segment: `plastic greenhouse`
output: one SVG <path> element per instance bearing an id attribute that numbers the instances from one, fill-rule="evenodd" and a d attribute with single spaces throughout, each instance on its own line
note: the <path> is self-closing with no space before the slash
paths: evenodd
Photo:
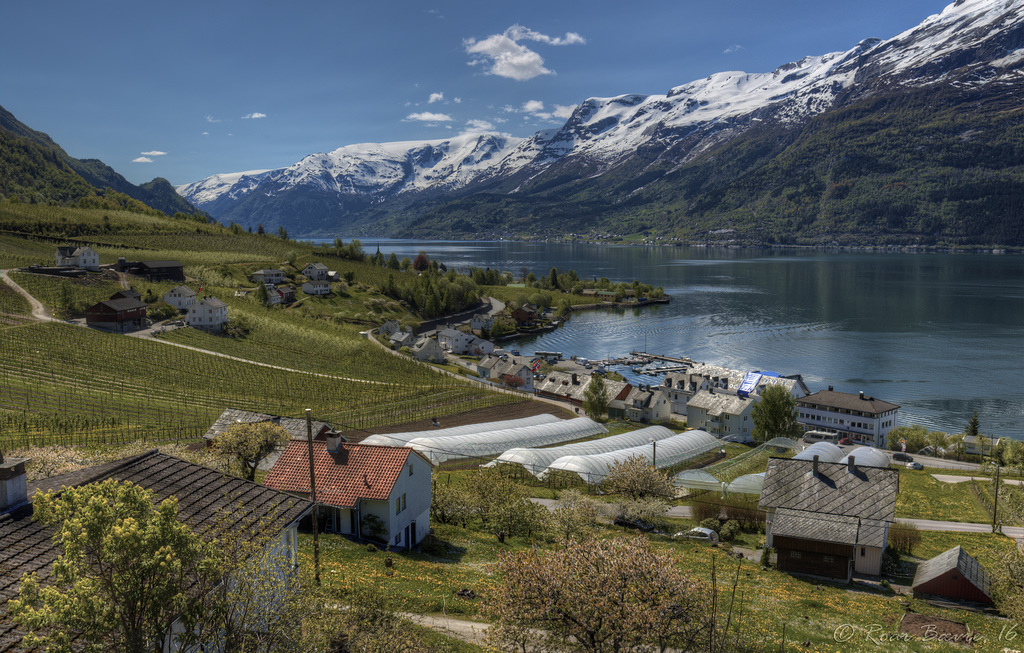
<path id="1" fill-rule="evenodd" d="M 763 485 L 764 473 L 743 474 L 751 468 L 763 467 L 773 450 L 779 449 L 790 450 L 799 450 L 800 444 L 790 438 L 774 438 L 743 454 L 720 462 L 703 469 L 687 470 L 677 474 L 672 480 L 676 487 L 700 490 L 721 490 L 725 493 L 759 494 Z"/>
<path id="2" fill-rule="evenodd" d="M 421 437 L 410 440 L 406 445 L 411 447 L 424 454 L 435 465 L 452 458 L 493 456 L 516 446 L 542 446 L 580 439 L 608 432 L 604 426 L 586 417 L 569 419 L 523 427 L 443 437 Z"/>
<path id="3" fill-rule="evenodd" d="M 669 467 L 673 465 L 690 459 L 721 446 L 721 441 L 705 431 L 693 430 L 655 442 L 610 452 L 588 455 L 570 455 L 557 459 L 549 465 L 548 471 L 558 470 L 577 473 L 588 484 L 599 484 L 609 473 L 612 466 L 634 456 L 640 456 L 653 463 L 659 468 Z"/>
<path id="4" fill-rule="evenodd" d="M 890 463 L 889 457 L 882 451 L 875 448 L 862 446 L 856 448 L 851 451 L 843 458 L 839 462 L 844 464 L 848 464 L 850 457 L 854 458 L 854 464 L 860 466 L 885 468 L 889 467 Z"/>
<path id="5" fill-rule="evenodd" d="M 405 432 L 390 434 L 378 434 L 372 435 L 362 441 L 361 444 L 392 446 L 406 446 L 406 443 L 413 439 L 426 437 L 444 437 L 509 429 L 563 421 L 551 414 L 542 414 L 523 418 L 492 422 L 473 424 L 434 430 Z"/>
<path id="6" fill-rule="evenodd" d="M 651 426 L 645 428 L 617 435 L 554 447 L 544 448 L 514 448 L 506 451 L 494 461 L 487 464 L 488 467 L 503 463 L 510 464 L 518 464 L 538 478 L 544 478 L 548 465 L 562 457 L 572 455 L 588 455 L 611 452 L 623 449 L 649 444 L 651 440 L 660 441 L 677 434 L 663 426 Z"/>
<path id="7" fill-rule="evenodd" d="M 843 451 L 837 446 L 828 442 L 816 442 L 794 456 L 793 459 L 808 460 L 812 460 L 817 455 L 820 462 L 839 462 L 844 456 Z"/>

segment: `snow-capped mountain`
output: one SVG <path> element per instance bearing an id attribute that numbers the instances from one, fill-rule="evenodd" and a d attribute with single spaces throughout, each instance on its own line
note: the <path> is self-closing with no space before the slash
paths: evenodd
<path id="1" fill-rule="evenodd" d="M 758 128 L 797 129 L 815 117 L 869 97 L 931 87 L 968 89 L 981 86 L 1019 92 L 1024 81 L 1024 4 L 1017 0 L 959 0 L 917 26 L 889 40 L 866 39 L 847 51 L 807 57 L 765 73 L 722 72 L 675 87 L 663 95 L 625 95 L 584 100 L 560 129 L 542 131 L 526 139 L 490 133 L 465 134 L 448 140 L 350 145 L 326 154 L 313 154 L 285 169 L 218 175 L 177 188 L 186 199 L 224 222 L 283 224 L 297 233 L 339 232 L 368 214 L 426 199 L 433 203 L 484 191 L 512 197 L 534 193 L 539 182 L 561 170 L 592 178 L 629 167 L 632 175 L 650 184 L 653 169 L 663 176 Z"/>

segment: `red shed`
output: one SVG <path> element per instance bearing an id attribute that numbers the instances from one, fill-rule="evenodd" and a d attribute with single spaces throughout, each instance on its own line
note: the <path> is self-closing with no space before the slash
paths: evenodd
<path id="1" fill-rule="evenodd" d="M 921 594 L 938 596 L 958 600 L 989 604 L 993 603 L 991 596 L 990 582 L 984 569 L 977 560 L 963 550 L 959 545 L 931 559 L 919 564 L 912 586 L 915 596 Z"/>
<path id="2" fill-rule="evenodd" d="M 127 331 L 141 328 L 147 313 L 146 304 L 138 299 L 132 298 L 117 298 L 99 302 L 85 310 L 87 324 L 91 326 L 119 331 Z"/>

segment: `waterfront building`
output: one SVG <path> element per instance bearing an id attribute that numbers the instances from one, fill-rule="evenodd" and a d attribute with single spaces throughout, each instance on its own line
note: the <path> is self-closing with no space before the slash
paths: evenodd
<path id="1" fill-rule="evenodd" d="M 848 438 L 856 443 L 881 448 L 885 447 L 887 433 L 898 425 L 898 406 L 866 395 L 862 392 L 856 394 L 834 391 L 831 385 L 828 389 L 797 399 L 797 420 L 805 430 L 811 430 L 836 434 L 837 439 Z"/>

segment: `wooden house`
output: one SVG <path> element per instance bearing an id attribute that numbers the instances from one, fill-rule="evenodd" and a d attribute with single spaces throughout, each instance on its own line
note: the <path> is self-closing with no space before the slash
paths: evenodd
<path id="1" fill-rule="evenodd" d="M 976 559 L 958 545 L 933 558 L 919 564 L 912 585 L 915 596 L 934 596 L 956 600 L 987 604 L 993 604 L 991 582 L 984 568 Z"/>
<path id="2" fill-rule="evenodd" d="M 147 305 L 138 298 L 120 297 L 118 292 L 113 298 L 99 302 L 87 308 L 85 312 L 86 322 L 88 326 L 121 332 L 135 330 L 143 328 L 147 313 Z"/>
<path id="3" fill-rule="evenodd" d="M 407 549 L 416 545 L 428 534 L 431 498 L 431 463 L 413 448 L 372 445 L 348 444 L 329 436 L 326 441 L 313 443 L 313 465 L 316 482 L 316 500 L 327 509 L 324 530 L 383 542 L 393 547 Z M 291 442 L 265 477 L 264 484 L 268 487 L 306 497 L 311 494 L 309 447 L 306 442 Z"/>

